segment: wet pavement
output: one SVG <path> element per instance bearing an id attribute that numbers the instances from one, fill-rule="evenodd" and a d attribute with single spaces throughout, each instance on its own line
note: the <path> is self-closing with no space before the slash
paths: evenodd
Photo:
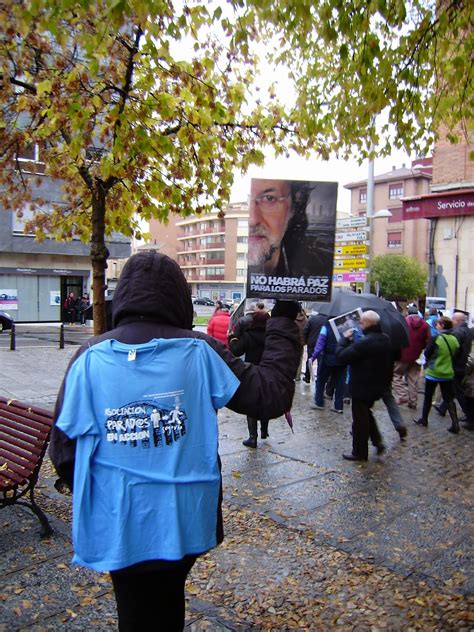
<path id="1" fill-rule="evenodd" d="M 381 458 L 372 450 L 367 465 L 343 461 L 340 454 L 351 449 L 349 406 L 341 416 L 328 410 L 316 411 L 310 408 L 313 386 L 298 381 L 293 409 L 294 435 L 283 418 L 270 421 L 270 437 L 253 450 L 241 446 L 246 433 L 246 419 L 224 408 L 220 413 L 220 452 L 223 464 L 226 542 L 197 562 L 187 585 L 187 630 L 473 630 L 472 605 L 473 580 L 472 567 L 472 461 L 474 433 L 463 430 L 456 437 L 447 432 L 448 421 L 432 411 L 428 429 L 412 424 L 413 411 L 401 407 L 409 432 L 407 442 L 401 442 L 381 402 L 374 407 L 388 450 Z M 55 534 L 48 540 L 40 541 L 36 519 L 23 507 L 5 508 L 0 515 L 0 630 L 110 630 L 116 627 L 115 606 L 108 577 L 70 566 L 70 498 L 56 493 L 51 463 L 45 460 L 37 499 L 52 518 Z M 0 394 L 51 408 L 74 347 L 22 349 L 12 352 L 0 348 Z"/>

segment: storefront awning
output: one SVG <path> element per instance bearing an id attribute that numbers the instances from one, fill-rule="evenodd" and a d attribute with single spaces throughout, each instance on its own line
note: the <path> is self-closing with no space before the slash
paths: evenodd
<path id="1" fill-rule="evenodd" d="M 474 189 L 463 189 L 465 190 L 449 191 L 402 199 L 403 207 L 403 220 L 426 218 L 446 217 L 468 215 L 474 215 Z"/>

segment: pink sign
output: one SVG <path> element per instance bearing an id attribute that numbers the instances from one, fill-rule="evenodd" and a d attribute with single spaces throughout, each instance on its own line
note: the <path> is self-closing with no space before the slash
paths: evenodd
<path id="1" fill-rule="evenodd" d="M 364 282 L 367 280 L 367 276 L 365 272 L 359 273 L 333 273 L 333 281 L 338 282 Z"/>

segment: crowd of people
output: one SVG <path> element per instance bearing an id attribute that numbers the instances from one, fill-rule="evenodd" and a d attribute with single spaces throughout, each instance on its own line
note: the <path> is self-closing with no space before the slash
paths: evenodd
<path id="1" fill-rule="evenodd" d="M 90 305 L 89 295 L 86 292 L 77 298 L 74 292 L 70 292 L 63 303 L 65 318 L 65 322 L 70 325 L 74 325 L 78 321 L 82 326 L 86 326 L 87 316 L 87 311 Z"/>
<path id="2" fill-rule="evenodd" d="M 338 341 L 326 315 L 315 313 L 308 317 L 300 304 L 295 321 L 299 328 L 301 348 L 306 347 L 306 354 L 301 352 L 295 379 L 309 384 L 315 375 L 314 398 L 310 407 L 321 411 L 325 409 L 326 399 L 331 401 L 331 411 L 341 415 L 344 411 L 344 403 L 351 404 L 353 451 L 342 454 L 346 460 L 364 461 L 368 460 L 368 444 L 369 438 L 380 456 L 386 449 L 372 411 L 375 401 L 382 399 L 391 421 L 403 442 L 409 432 L 400 409 L 404 405 L 416 412 L 422 372 L 424 377 L 424 399 L 420 416 L 413 418 L 414 423 L 426 427 L 436 386 L 440 385 L 440 401 L 433 406 L 440 415 L 450 414 L 451 424 L 447 429 L 455 435 L 460 432 L 460 422 L 468 429 L 474 429 L 471 391 L 473 387 L 471 345 L 473 337 L 464 312 L 454 311 L 452 319 L 431 308 L 425 320 L 414 303 L 406 308 L 405 319 L 409 334 L 409 344 L 401 348 L 394 346 L 389 336 L 382 331 L 379 314 L 372 310 L 363 312 L 359 328 L 346 328 Z M 233 353 L 257 364 L 264 342 L 266 321 L 269 316 L 263 303 L 256 303 L 231 327 L 230 312 L 218 305 L 209 323 L 208 332 L 230 347 Z M 249 437 L 243 442 L 246 447 L 257 448 L 257 418 L 248 418 Z M 261 437 L 268 437 L 268 419 L 263 415 Z M 455 399 L 460 409 L 460 418 Z M 305 356 L 309 361 L 303 364 Z"/>

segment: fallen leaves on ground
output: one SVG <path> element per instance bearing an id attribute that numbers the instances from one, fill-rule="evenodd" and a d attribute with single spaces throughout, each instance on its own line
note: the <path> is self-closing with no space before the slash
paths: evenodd
<path id="1" fill-rule="evenodd" d="M 425 582 L 406 577 L 329 546 L 317 545 L 310 530 L 299 531 L 277 524 L 270 519 L 245 510 L 226 507 L 224 518 L 227 536 L 223 544 L 199 560 L 193 568 L 188 587 L 188 595 L 213 604 L 222 618 L 262 630 L 307 630 L 340 628 L 346 630 L 443 630 L 470 631 L 472 600 L 454 592 L 431 588 Z"/>

